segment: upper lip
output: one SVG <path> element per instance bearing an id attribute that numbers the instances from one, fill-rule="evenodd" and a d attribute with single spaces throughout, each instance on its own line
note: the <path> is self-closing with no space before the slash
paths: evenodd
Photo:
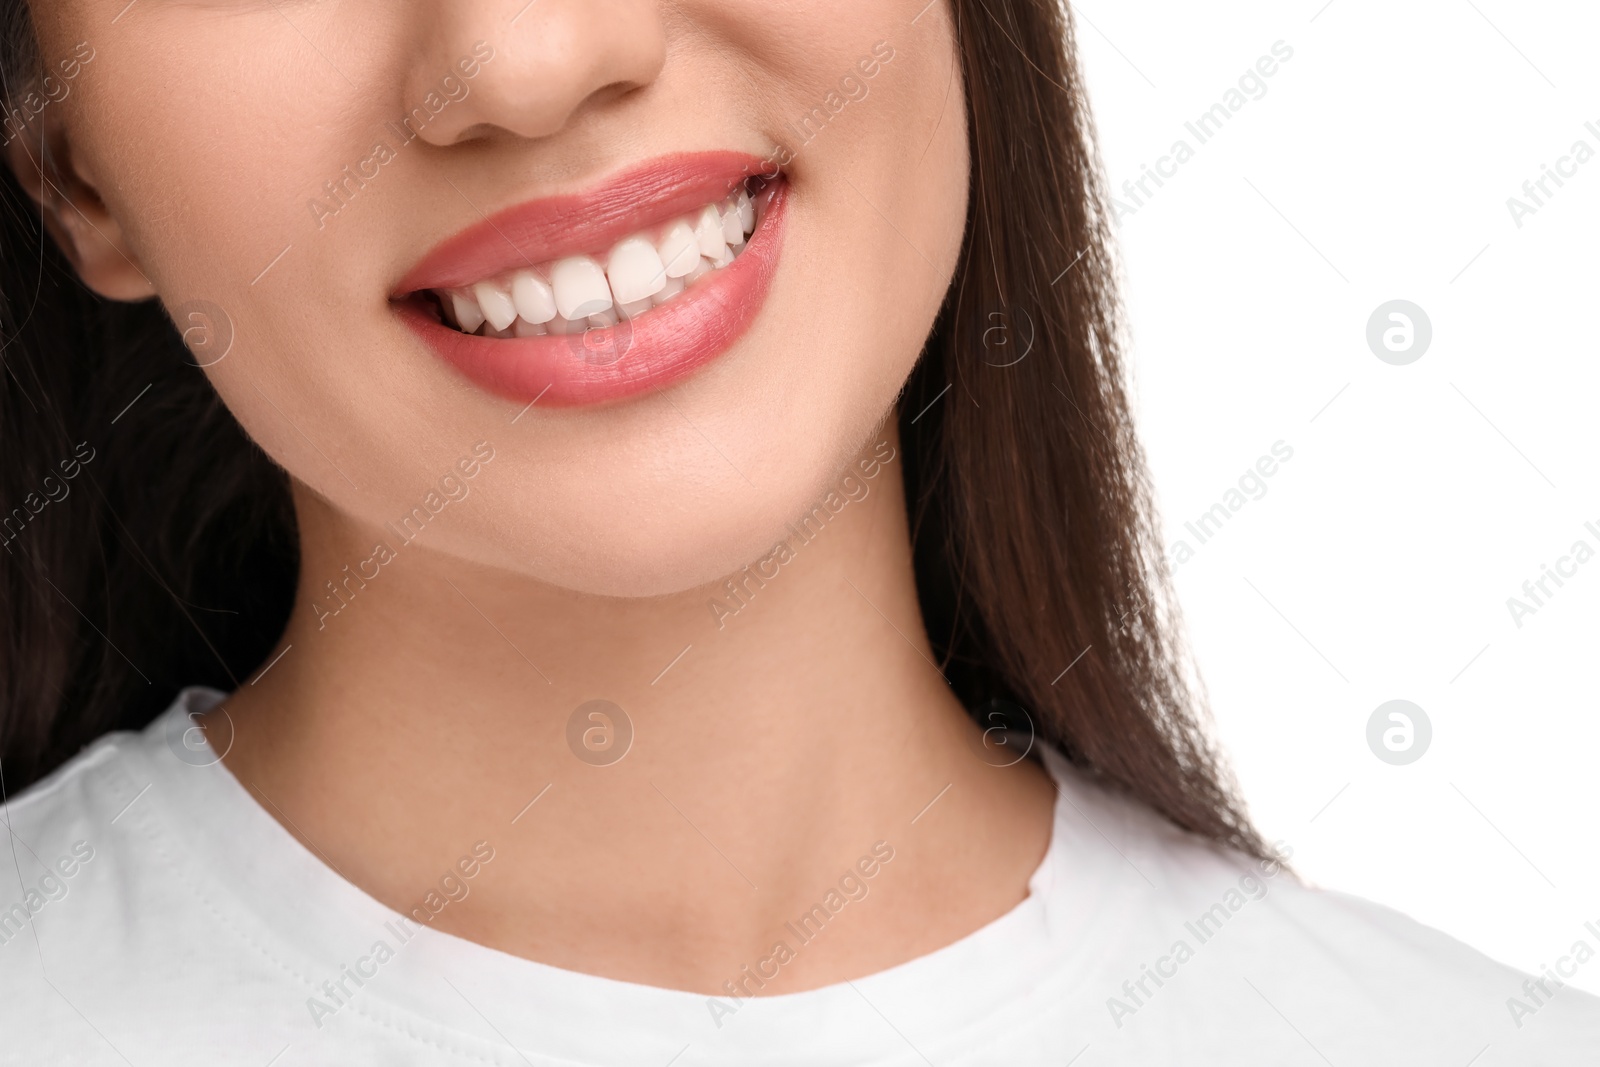
<path id="1" fill-rule="evenodd" d="M 600 253 L 629 234 L 724 198 L 767 165 L 758 156 L 732 151 L 669 154 L 626 169 L 581 192 L 541 198 L 504 208 L 439 243 L 423 256 L 394 289 L 398 298 L 421 290 L 467 286 L 505 272 L 572 255 Z"/>

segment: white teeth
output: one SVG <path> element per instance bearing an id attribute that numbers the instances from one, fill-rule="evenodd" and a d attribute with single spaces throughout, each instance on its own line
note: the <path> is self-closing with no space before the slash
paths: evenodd
<path id="1" fill-rule="evenodd" d="M 658 306 L 667 302 L 685 290 L 686 284 L 682 277 L 671 277 L 664 288 L 652 297 L 652 304 Z M 698 254 L 696 254 L 696 264 L 699 260 Z"/>
<path id="2" fill-rule="evenodd" d="M 658 247 L 659 254 L 666 267 L 666 274 L 669 279 L 677 279 L 689 273 L 698 263 L 700 256 L 698 241 L 694 230 L 688 222 L 681 220 L 672 225 L 662 239 Z"/>
<path id="3" fill-rule="evenodd" d="M 698 262 L 694 269 L 687 275 L 683 279 L 686 285 L 692 285 L 702 277 L 712 272 L 713 268 L 712 263 L 708 260 L 702 257 Z"/>
<path id="4" fill-rule="evenodd" d="M 472 286 L 472 292 L 485 318 L 496 331 L 505 331 L 515 320 L 518 313 L 509 293 L 490 281 L 481 281 Z"/>
<path id="5" fill-rule="evenodd" d="M 551 282 L 556 305 L 560 315 L 570 320 L 580 319 L 609 310 L 613 303 L 612 294 L 604 272 L 598 262 L 586 255 L 560 259 L 551 269 Z"/>
<path id="6" fill-rule="evenodd" d="M 728 245 L 737 248 L 744 244 L 745 239 L 736 204 L 726 205 L 722 215 L 723 235 Z"/>
<path id="7" fill-rule="evenodd" d="M 614 298 L 618 304 L 648 303 L 648 299 L 663 288 L 666 278 L 664 265 L 653 244 L 642 237 L 630 237 L 617 244 L 610 253 L 607 265 L 607 275 Z"/>
<path id="8" fill-rule="evenodd" d="M 577 334 L 591 328 L 609 328 L 671 301 L 707 275 L 732 263 L 746 246 L 756 224 L 756 204 L 748 192 L 741 191 L 721 202 L 621 240 L 603 257 L 580 255 L 513 271 L 460 288 L 441 288 L 433 291 L 442 306 L 444 321 L 465 333 L 501 338 Z"/>
<path id="9" fill-rule="evenodd" d="M 720 213 L 715 205 L 708 205 L 699 215 L 696 221 L 695 230 L 701 255 L 708 259 L 715 260 L 726 252 L 726 243 Z"/>
<path id="10" fill-rule="evenodd" d="M 558 314 L 553 292 L 550 287 L 530 270 L 520 270 L 513 275 L 511 295 L 517 314 L 530 325 L 546 323 Z"/>
<path id="11" fill-rule="evenodd" d="M 463 332 L 474 333 L 486 319 L 472 295 L 458 291 L 451 291 L 449 295 L 452 309 L 456 323 Z"/>

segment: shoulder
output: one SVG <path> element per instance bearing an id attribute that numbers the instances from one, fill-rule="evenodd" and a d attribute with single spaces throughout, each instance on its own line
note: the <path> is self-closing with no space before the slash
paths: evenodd
<path id="1" fill-rule="evenodd" d="M 0 818 L 8 833 L 10 855 L 0 854 L 0 998 L 17 1019 L 28 1019 L 27 1035 L 46 1041 L 28 1045 L 29 1051 L 63 1062 L 98 1062 L 107 1050 L 81 1042 L 80 994 L 63 986 L 85 961 L 117 942 L 112 927 L 121 911 L 106 890 L 119 882 L 130 849 L 139 850 L 121 835 L 128 808 L 137 802 L 143 785 L 129 769 L 128 751 L 142 742 L 139 734 L 119 733 L 102 737 L 63 766 L 4 805 Z"/>
<path id="2" fill-rule="evenodd" d="M 59 768 L 0 807 L 0 815 L 18 852 L 15 873 L 29 887 L 33 877 L 74 879 L 82 868 L 93 862 L 97 841 L 103 846 L 107 827 L 114 826 L 118 814 L 138 795 L 127 765 L 128 746 L 140 744 L 140 734 L 118 732 L 102 737 Z M 0 886 L 15 890 L 15 878 L 0 878 Z M 6 899 L 5 890 L 0 890 L 0 902 Z M 8 934 L 0 927 L 0 940 Z"/>
<path id="3" fill-rule="evenodd" d="M 0 821 L 9 836 L 9 855 L 0 852 L 0 1000 L 33 1022 L 29 1034 L 94 1035 L 83 1023 L 85 980 L 97 967 L 116 974 L 143 915 L 169 915 L 173 866 L 169 840 L 158 831 L 150 809 L 152 792 L 160 792 L 164 761 L 152 757 L 168 744 L 181 745 L 187 721 L 187 700 L 205 698 L 207 690 L 187 690 L 175 705 L 142 732 L 121 731 L 103 736 L 61 767 L 0 807 Z M 51 1046 L 61 1062 L 94 1062 L 107 1051 Z"/>
<path id="4" fill-rule="evenodd" d="M 1099 784 L 1051 752 L 1045 758 L 1062 794 L 1056 817 L 1062 857 L 1103 886 L 1091 904 L 1105 920 L 1091 937 L 1099 963 L 1084 995 L 1118 1041 L 1139 1049 L 1183 1039 L 1199 1049 L 1209 1041 L 1237 1049 L 1237 1038 L 1259 1026 L 1264 1041 L 1284 1040 L 1284 1057 L 1306 1053 L 1308 1044 L 1335 1062 L 1430 1062 L 1445 1051 L 1477 1066 L 1576 1062 L 1600 1045 L 1600 1000 L 1564 983 L 1554 971 L 1533 977 L 1489 958 L 1458 940 L 1377 903 L 1308 884 L 1276 861 L 1256 859 L 1186 833 L 1141 805 Z M 1600 950 L 1600 921 L 1573 930 L 1574 945 L 1558 965 L 1569 978 Z M 1278 842 L 1288 860 L 1293 848 Z"/>
<path id="5" fill-rule="evenodd" d="M 192 722 L 191 715 L 205 710 L 223 698 L 223 694 L 204 687 L 182 689 L 170 707 L 140 731 L 122 730 L 104 734 L 50 774 L 0 805 L 0 815 L 14 835 L 27 831 L 46 841 L 73 834 L 84 835 L 90 846 L 109 839 L 106 827 L 120 826 L 136 798 L 149 787 L 165 761 L 151 758 L 167 747 L 179 760 L 192 763 L 198 758 L 215 763 L 215 757 L 202 746 L 185 748 Z"/>

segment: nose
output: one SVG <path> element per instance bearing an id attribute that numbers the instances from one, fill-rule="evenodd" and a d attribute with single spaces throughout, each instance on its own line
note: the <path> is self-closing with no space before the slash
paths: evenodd
<path id="1" fill-rule="evenodd" d="M 416 20 L 419 38 L 407 79 L 407 101 L 422 103 L 430 93 L 438 96 L 447 71 L 467 95 L 444 109 L 420 131 L 423 139 L 440 147 L 492 134 L 497 129 L 528 139 L 547 137 L 560 131 L 586 110 L 648 86 L 659 76 L 666 58 L 665 28 L 656 0 L 440 0 L 428 6 L 432 16 Z"/>

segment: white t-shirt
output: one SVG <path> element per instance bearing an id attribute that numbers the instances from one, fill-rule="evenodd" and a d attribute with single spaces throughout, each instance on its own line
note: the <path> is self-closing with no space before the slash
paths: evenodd
<path id="1" fill-rule="evenodd" d="M 13 861 L 0 879 L 0 1063 L 29 1065 L 482 1065 L 938 1065 L 1239 1065 L 1519 1067 L 1600 1063 L 1600 1000 L 1544 977 L 1543 986 L 1443 935 L 1369 902 L 1297 885 L 1288 874 L 1203 843 L 1092 783 L 1049 750 L 1043 758 L 1060 787 L 1052 841 L 1022 903 L 962 940 L 878 974 L 796 994 L 719 998 L 589 976 L 510 956 L 400 916 L 340 877 L 286 831 L 190 733 L 188 715 L 211 708 L 223 695 L 195 688 L 145 731 L 106 736 L 7 807 Z M 1600 948 L 1600 911 L 1583 942 Z"/>

